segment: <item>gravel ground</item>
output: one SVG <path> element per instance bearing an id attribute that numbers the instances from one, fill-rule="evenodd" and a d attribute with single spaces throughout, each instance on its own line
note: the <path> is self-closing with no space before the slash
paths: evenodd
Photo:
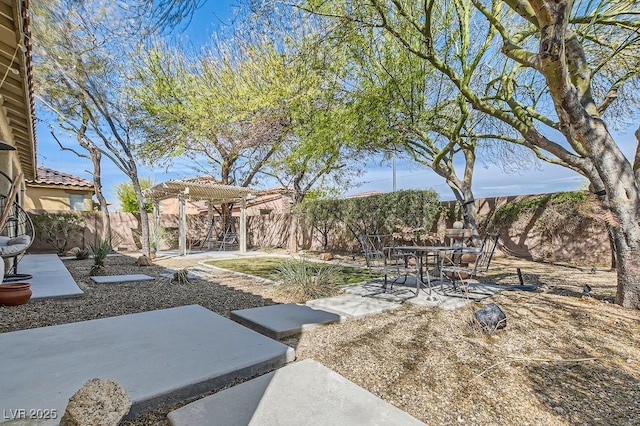
<path id="1" fill-rule="evenodd" d="M 387 313 L 318 328 L 285 342 L 296 349 L 298 359 L 313 358 L 387 401 L 428 424 L 519 425 L 640 425 L 640 312 L 621 308 L 611 303 L 615 288 L 615 274 L 609 271 L 592 271 L 509 259 L 496 259 L 484 281 L 517 284 L 516 266 L 521 268 L 526 283 L 540 286 L 538 293 L 503 292 L 487 301 L 454 311 L 407 305 Z M 154 282 L 111 285 L 94 285 L 87 279 L 92 260 L 64 262 L 86 295 L 76 299 L 33 301 L 18 307 L 0 307 L 0 332 L 59 324 L 196 303 L 226 317 L 233 310 L 281 303 L 271 284 L 227 272 L 212 270 L 206 279 L 197 279 L 188 284 L 170 284 L 166 278 Z M 107 274 L 140 273 L 157 276 L 167 267 L 178 268 L 194 266 L 194 262 L 173 259 L 157 260 L 158 266 L 138 267 L 132 257 L 120 256 L 107 258 Z M 508 315 L 508 327 L 491 335 L 477 333 L 469 324 L 473 311 L 490 302 L 496 302 Z M 159 409 L 123 423 L 129 425 L 168 425 L 165 414 L 177 406 Z M 593 297 L 581 297 L 583 284 L 591 285 Z"/>

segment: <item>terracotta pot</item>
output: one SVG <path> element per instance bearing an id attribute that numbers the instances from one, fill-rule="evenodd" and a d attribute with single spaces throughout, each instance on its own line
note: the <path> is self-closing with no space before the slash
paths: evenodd
<path id="1" fill-rule="evenodd" d="M 9 283 L 5 284 L 0 284 L 0 305 L 7 305 L 12 306 L 25 304 L 30 298 L 32 294 L 29 283 Z"/>

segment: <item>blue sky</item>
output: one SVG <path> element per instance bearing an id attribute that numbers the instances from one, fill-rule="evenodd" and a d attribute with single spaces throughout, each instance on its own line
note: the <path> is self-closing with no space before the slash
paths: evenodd
<path id="1" fill-rule="evenodd" d="M 476 167 L 473 189 L 476 198 L 494 196 L 524 194 L 533 194 L 578 189 L 586 179 L 569 169 L 541 162 L 536 168 L 516 173 L 507 174 L 495 165 L 478 163 Z M 187 28 L 181 33 L 175 36 L 179 41 L 196 47 L 208 43 L 211 35 L 221 26 L 232 18 L 235 7 L 235 0 L 208 0 L 196 14 Z M 91 180 L 91 163 L 87 160 L 80 159 L 70 152 L 61 152 L 57 145 L 50 135 L 49 124 L 38 122 L 36 127 L 37 135 L 38 164 L 47 167 Z M 404 161 L 398 161 L 396 169 L 396 189 L 435 189 L 443 200 L 451 200 L 453 196 L 445 181 L 429 169 Z M 393 190 L 393 175 L 391 165 L 380 165 L 373 160 L 367 167 L 368 171 L 360 179 L 361 185 L 345 189 L 345 195 L 372 190 L 389 191 Z M 170 179 L 176 179 L 192 177 L 198 174 L 187 161 L 176 160 L 167 173 L 164 169 L 150 169 L 141 167 L 140 176 L 150 178 L 157 183 Z M 103 162 L 103 181 L 105 196 L 113 205 L 112 210 L 117 210 L 119 206 L 114 186 L 129 179 L 104 157 Z M 632 158 L 635 147 L 634 127 L 613 133 L 628 158 Z"/>

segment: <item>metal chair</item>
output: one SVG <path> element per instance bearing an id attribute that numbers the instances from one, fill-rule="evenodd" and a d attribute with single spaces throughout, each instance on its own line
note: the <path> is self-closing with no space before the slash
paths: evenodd
<path id="1" fill-rule="evenodd" d="M 457 248 L 449 255 L 442 256 L 440 269 L 441 279 L 445 276 L 451 280 L 455 289 L 458 290 L 458 283 L 464 285 L 465 291 L 468 291 L 467 279 L 474 278 L 488 270 L 498 242 L 499 233 L 487 233 L 480 248 L 464 247 Z"/>
<path id="2" fill-rule="evenodd" d="M 384 279 L 383 291 L 386 291 L 389 283 L 390 274 L 394 274 L 395 278 L 391 282 L 390 290 L 393 290 L 393 285 L 398 282 L 401 277 L 405 278 L 401 283 L 405 283 L 408 273 L 406 263 L 406 259 L 402 256 L 394 252 L 393 248 L 395 245 L 393 235 L 387 234 L 375 234 L 373 235 L 362 235 L 358 238 L 362 248 L 366 264 L 371 276 L 376 277 L 383 275 Z"/>
<path id="3" fill-rule="evenodd" d="M 19 261 L 33 242 L 35 235 L 34 227 L 30 217 L 22 207 L 16 202 L 15 202 L 21 178 L 20 176 L 12 182 L 11 187 L 7 196 L 0 195 L 0 261 L 4 262 L 7 259 L 13 259 L 9 269 L 4 273 L 3 281 L 14 281 L 31 279 L 31 274 L 18 274 L 17 267 Z"/>

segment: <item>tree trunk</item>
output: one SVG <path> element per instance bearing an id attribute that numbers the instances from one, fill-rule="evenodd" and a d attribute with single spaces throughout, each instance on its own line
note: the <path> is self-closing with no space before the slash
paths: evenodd
<path id="1" fill-rule="evenodd" d="M 110 218 L 109 215 L 107 202 L 102 191 L 101 174 L 101 153 L 96 147 L 89 149 L 93 166 L 93 178 L 94 190 L 99 203 L 102 219 L 102 238 L 105 239 L 110 238 L 111 234 Z"/>
<path id="2" fill-rule="evenodd" d="M 640 189 L 633 166 L 627 159 L 611 136 L 605 124 L 599 116 L 590 93 L 589 66 L 577 36 L 568 29 L 568 20 L 571 10 L 572 2 L 565 0 L 545 0 L 534 10 L 540 25 L 540 46 L 538 56 L 540 60 L 540 69 L 546 80 L 561 124 L 561 130 L 573 146 L 579 146 L 580 154 L 592 163 L 596 171 L 589 178 L 594 187 L 604 189 L 603 206 L 612 212 L 616 223 L 612 225 L 615 244 L 617 279 L 616 303 L 626 307 L 640 308 Z"/>
<path id="3" fill-rule="evenodd" d="M 149 258 L 151 258 L 150 243 L 150 229 L 148 215 L 146 208 L 145 200 L 142 191 L 137 174 L 131 177 L 130 175 L 138 204 L 140 214 L 141 236 L 142 253 Z"/>

